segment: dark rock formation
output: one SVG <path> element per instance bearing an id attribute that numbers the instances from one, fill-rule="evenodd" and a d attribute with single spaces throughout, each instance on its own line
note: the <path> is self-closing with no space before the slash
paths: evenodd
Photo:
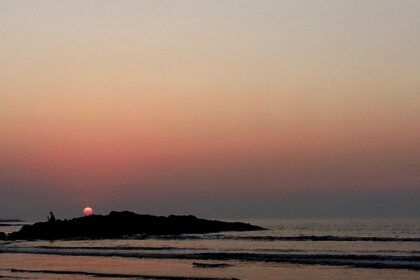
<path id="1" fill-rule="evenodd" d="M 7 236 L 4 232 L 0 232 L 0 240 L 6 240 Z"/>
<path id="2" fill-rule="evenodd" d="M 229 267 L 233 266 L 233 265 L 226 263 L 206 263 L 198 262 L 194 262 L 192 263 L 193 267 L 202 268 L 222 268 Z"/>
<path id="3" fill-rule="evenodd" d="M 30 240 L 39 239 L 46 240 L 63 239 L 86 238 L 93 238 L 97 239 L 106 238 L 119 238 L 123 236 L 136 234 L 155 235 L 170 235 L 219 232 L 224 231 L 242 231 L 263 230 L 263 228 L 246 223 L 234 222 L 226 222 L 211 220 L 200 219 L 193 216 L 177 216 L 173 215 L 166 217 L 162 216 L 142 215 L 127 211 L 123 212 L 113 212 L 108 215 L 94 215 L 71 219 L 72 220 L 56 220 L 52 222 L 41 222 L 30 225 L 24 225 L 19 231 L 8 234 L 8 240 Z"/>

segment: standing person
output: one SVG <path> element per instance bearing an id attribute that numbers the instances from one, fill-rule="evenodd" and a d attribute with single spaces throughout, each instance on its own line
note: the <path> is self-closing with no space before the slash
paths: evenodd
<path id="1" fill-rule="evenodd" d="M 50 216 L 48 218 L 48 222 L 55 222 L 56 219 L 52 211 L 50 211 Z"/>

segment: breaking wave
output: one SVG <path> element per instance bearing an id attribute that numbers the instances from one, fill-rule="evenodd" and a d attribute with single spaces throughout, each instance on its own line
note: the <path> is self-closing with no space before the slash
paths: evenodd
<path id="1" fill-rule="evenodd" d="M 0 249 L 0 253 L 20 253 L 41 254 L 60 255 L 83 256 L 112 257 L 141 258 L 168 259 L 205 260 L 231 260 L 257 262 L 289 263 L 296 264 L 347 266 L 370 268 L 382 268 L 403 269 L 420 270 L 420 255 L 414 255 L 404 256 L 396 255 L 382 255 L 374 254 L 370 255 L 350 254 L 309 254 L 287 253 L 274 254 L 270 253 L 246 253 L 224 252 L 176 253 L 144 252 L 136 252 L 128 250 L 121 250 L 94 249 L 86 250 L 86 248 L 74 249 L 68 249 L 48 247 L 4 247 Z"/>
<path id="2" fill-rule="evenodd" d="M 368 242 L 420 242 L 420 237 L 379 237 L 371 236 L 373 237 L 365 236 L 333 236 L 329 235 L 321 236 L 311 235 L 289 236 L 272 236 L 268 235 L 262 236 L 258 235 L 254 236 L 246 236 L 224 235 L 220 234 L 200 235 L 139 235 L 129 236 L 125 239 L 157 239 L 180 240 L 233 240 L 256 241 L 328 241 L 351 242 L 359 241 Z"/>

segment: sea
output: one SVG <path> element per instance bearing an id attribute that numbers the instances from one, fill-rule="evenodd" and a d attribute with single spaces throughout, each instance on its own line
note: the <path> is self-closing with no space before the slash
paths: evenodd
<path id="1" fill-rule="evenodd" d="M 328 280 L 343 279 L 407 279 L 411 280 L 420 279 L 420 219 L 414 219 L 336 219 L 262 219 L 258 220 L 240 220 L 265 227 L 265 231 L 227 232 L 207 234 L 188 234 L 176 236 L 146 236 L 142 235 L 126 236 L 120 239 L 44 241 L 0 241 L 0 279 L 144 279 L 193 280 L 252 279 L 256 280 L 283 279 L 299 280 L 304 279 Z M 0 225 L 0 232 L 11 232 L 19 229 L 23 223 L 9 223 Z"/>

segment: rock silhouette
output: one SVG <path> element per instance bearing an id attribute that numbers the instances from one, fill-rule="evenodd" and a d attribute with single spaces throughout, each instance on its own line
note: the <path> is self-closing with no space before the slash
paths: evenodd
<path id="1" fill-rule="evenodd" d="M 39 222 L 32 225 L 24 225 L 19 231 L 11 233 L 6 238 L 10 240 L 32 240 L 39 239 L 43 240 L 66 239 L 89 238 L 99 239 L 108 238 L 120 238 L 124 236 L 136 234 L 155 235 L 173 235 L 182 234 L 211 233 L 225 231 L 246 231 L 263 230 L 262 227 L 240 222 L 225 222 L 221 221 L 200 219 L 190 215 L 186 216 L 171 215 L 167 217 L 162 216 L 144 215 L 126 211 L 120 212 L 111 211 L 108 215 L 94 215 L 76 218 L 69 220 L 56 220 L 52 222 Z"/>
<path id="2" fill-rule="evenodd" d="M 206 263 L 198 262 L 194 262 L 192 263 L 193 267 L 202 268 L 223 268 L 233 266 L 233 265 L 226 263 Z"/>

